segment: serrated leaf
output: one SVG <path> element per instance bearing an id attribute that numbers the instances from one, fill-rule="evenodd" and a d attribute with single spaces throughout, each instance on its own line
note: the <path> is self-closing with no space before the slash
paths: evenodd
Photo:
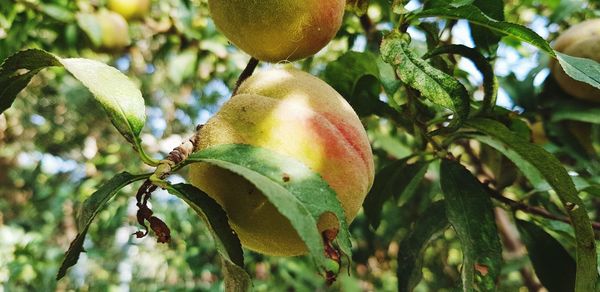
<path id="1" fill-rule="evenodd" d="M 429 163 L 420 161 L 413 164 L 408 164 L 406 159 L 402 159 L 394 162 L 380 170 L 375 177 L 374 183 L 364 202 L 363 207 L 369 224 L 376 230 L 381 222 L 381 213 L 384 203 L 394 197 L 400 197 L 405 201 L 414 195 L 419 184 L 422 180 L 428 167 Z"/>
<path id="2" fill-rule="evenodd" d="M 78 229 L 79 231 L 75 239 L 71 242 L 70 246 L 60 267 L 57 276 L 57 280 L 59 280 L 65 276 L 68 269 L 69 268 L 77 263 L 80 253 L 84 251 L 83 248 L 84 240 L 88 229 L 95 217 L 107 203 L 111 199 L 124 187 L 136 181 L 146 178 L 148 176 L 136 176 L 125 172 L 117 175 L 103 185 L 87 199 L 84 202 L 80 210 L 78 217 Z"/>
<path id="3" fill-rule="evenodd" d="M 144 100 L 140 91 L 135 84 L 117 69 L 100 62 L 92 60 L 79 58 L 59 59 L 64 67 L 80 81 L 91 91 L 110 117 L 112 122 L 120 133 L 130 142 L 136 137 L 138 137 L 145 123 L 145 109 Z"/>
<path id="4" fill-rule="evenodd" d="M 211 232 L 216 245 L 217 250 L 222 258 L 223 271 L 225 278 L 225 291 L 249 291 L 252 284 L 250 277 L 244 269 L 244 262 L 243 251 L 239 239 L 228 223 L 228 218 L 225 212 L 222 208 L 216 201 L 193 185 L 185 184 L 170 185 L 167 189 L 170 193 L 179 197 L 187 203 L 204 221 Z"/>
<path id="5" fill-rule="evenodd" d="M 535 224 L 530 222 L 519 220 L 516 221 L 521 237 L 527 248 L 529 257 L 533 265 L 536 274 L 545 288 L 551 291 L 574 291 L 575 278 L 576 274 L 576 264 L 574 260 L 571 256 L 558 241 Z"/>
<path id="6" fill-rule="evenodd" d="M 570 56 L 559 52 L 556 52 L 557 59 L 565 72 L 571 77 L 576 80 L 584 82 L 593 86 L 600 89 L 600 63 L 596 62 L 595 60 Z"/>
<path id="7" fill-rule="evenodd" d="M 491 199 L 482 185 L 469 171 L 456 161 L 445 159 L 441 162 L 440 177 L 440 183 L 445 199 L 446 212 L 448 220 L 455 230 L 460 241 L 463 254 L 462 281 L 463 291 L 490 291 L 495 290 L 497 278 L 500 274 L 502 262 L 502 250 L 495 221 Z"/>
<path id="8" fill-rule="evenodd" d="M 248 145 L 236 144 L 215 146 L 190 155 L 187 162 L 204 162 L 228 170 L 241 176 L 257 187 L 282 215 L 287 218 L 305 243 L 312 257 L 320 267 L 326 267 L 328 260 L 325 256 L 321 235 L 317 228 L 317 221 L 323 213 L 330 212 L 336 215 L 340 224 L 337 242 L 342 252 L 347 255 L 351 256 L 351 248 L 350 237 L 344 211 L 337 198 L 335 193 L 319 175 L 311 171 L 308 167 L 296 160 L 273 151 Z"/>
<path id="9" fill-rule="evenodd" d="M 454 112 L 455 116 L 448 128 L 455 129 L 459 127 L 469 114 L 469 96 L 467 90 L 461 83 L 451 76 L 435 68 L 411 51 L 406 36 L 398 33 L 391 33 L 385 37 L 381 46 L 381 53 L 384 61 L 392 65 L 395 69 L 397 74 L 404 83 L 419 91 L 421 95 L 433 102 Z"/>
<path id="10" fill-rule="evenodd" d="M 499 150 L 515 163 L 529 180 L 539 184 L 545 179 L 559 197 L 572 223 L 576 235 L 577 257 L 577 270 L 576 291 L 592 291 L 597 278 L 596 265 L 597 256 L 595 246 L 594 235 L 590 221 L 582 201 L 577 195 L 577 191 L 569 175 L 560 162 L 552 155 L 543 149 L 512 132 L 502 124 L 494 120 L 478 118 L 466 122 L 467 126 L 475 129 L 485 135 L 467 135 Z"/>
<path id="11" fill-rule="evenodd" d="M 529 43 L 539 48 L 545 52 L 553 56 L 555 55 L 553 50 L 545 39 L 544 39 L 532 30 L 524 26 L 503 21 L 493 19 L 484 14 L 476 5 L 466 5 L 454 8 L 446 7 L 436 7 L 418 12 L 412 15 L 413 18 L 440 17 L 459 20 L 464 19 L 470 22 L 500 33 L 504 35 L 511 36 L 521 41 Z"/>
<path id="12" fill-rule="evenodd" d="M 446 214 L 445 202 L 439 201 L 431 204 L 419 218 L 410 232 L 401 242 L 397 260 L 398 264 L 397 272 L 398 282 L 398 292 L 404 292 L 413 291 L 422 278 L 423 253 L 429 242 L 448 227 L 449 223 Z"/>

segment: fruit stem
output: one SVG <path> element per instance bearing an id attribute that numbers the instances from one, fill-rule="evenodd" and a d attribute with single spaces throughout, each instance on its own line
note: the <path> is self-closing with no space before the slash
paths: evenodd
<path id="1" fill-rule="evenodd" d="M 247 78 L 251 76 L 259 63 L 260 62 L 256 58 L 252 57 L 249 61 L 246 67 L 242 72 L 237 80 L 233 91 L 232 96 L 236 95 L 238 90 L 241 85 Z"/>

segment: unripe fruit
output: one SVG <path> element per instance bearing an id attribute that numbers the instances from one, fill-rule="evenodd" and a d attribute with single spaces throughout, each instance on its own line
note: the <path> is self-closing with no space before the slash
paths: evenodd
<path id="1" fill-rule="evenodd" d="M 108 0 L 108 8 L 113 11 L 118 13 L 128 20 L 142 18 L 147 14 L 150 8 L 150 0 Z"/>
<path id="2" fill-rule="evenodd" d="M 110 51 L 116 51 L 122 49 L 130 44 L 129 30 L 127 21 L 120 15 L 114 12 L 106 10 L 101 10 L 96 16 L 101 29 L 102 36 L 101 43 L 101 48 Z"/>
<path id="3" fill-rule="evenodd" d="M 591 59 L 600 62 L 600 19 L 592 19 L 580 23 L 569 28 L 558 37 L 554 45 L 554 49 L 571 56 Z M 600 89 L 596 88 L 591 85 L 573 79 L 566 74 L 557 61 L 552 60 L 550 65 L 554 78 L 563 90 L 574 97 L 589 101 L 600 102 Z"/>
<path id="4" fill-rule="evenodd" d="M 324 178 L 337 194 L 349 224 L 356 215 L 373 181 L 374 175 L 373 157 L 367 135 L 358 117 L 351 107 L 333 88 L 312 75 L 293 69 L 282 69 L 257 73 L 244 82 L 235 96 L 225 103 L 219 112 L 206 123 L 200 132 L 199 150 L 222 144 L 247 144 L 268 149 L 292 157 L 306 165 Z M 191 166 L 190 176 L 191 182 L 215 199 L 227 212 L 231 224 L 245 247 L 268 255 L 288 256 L 304 254 L 307 250 L 305 245 L 287 219 L 251 184 L 239 176 L 228 171 L 202 163 L 196 163 Z M 320 231 L 338 226 L 335 216 L 320 217 L 318 226 Z"/>
<path id="5" fill-rule="evenodd" d="M 239 0 L 209 0 L 208 3 L 212 17 L 218 29 L 236 46 L 250 55 L 260 60 L 269 62 L 292 61 L 304 58 L 315 54 L 330 42 L 340 28 L 345 7 L 345 0 L 261 0 L 257 1 Z"/>

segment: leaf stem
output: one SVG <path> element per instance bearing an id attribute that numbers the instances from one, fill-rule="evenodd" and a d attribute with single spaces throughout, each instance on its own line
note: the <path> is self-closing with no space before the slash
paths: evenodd
<path id="1" fill-rule="evenodd" d="M 155 167 L 159 165 L 159 161 L 149 156 L 144 150 L 141 144 L 141 139 L 137 136 L 133 138 L 134 142 L 134 147 L 135 149 L 138 153 L 143 162 L 148 165 L 151 166 Z"/>

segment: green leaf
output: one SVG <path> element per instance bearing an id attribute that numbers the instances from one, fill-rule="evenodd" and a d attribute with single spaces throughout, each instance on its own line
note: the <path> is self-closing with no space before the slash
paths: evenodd
<path id="1" fill-rule="evenodd" d="M 424 251 L 430 241 L 447 228 L 449 223 L 446 214 L 445 202 L 439 201 L 430 205 L 419 218 L 410 232 L 401 242 L 398 257 L 398 266 L 397 270 L 398 284 L 398 292 L 404 292 L 413 291 L 422 278 L 422 270 Z"/>
<path id="2" fill-rule="evenodd" d="M 62 66 L 56 57 L 41 50 L 35 49 L 29 49 L 14 54 L 7 58 L 0 66 L 0 114 L 10 107 L 18 95 L 28 84 L 33 77 L 42 69 L 52 66 Z"/>
<path id="3" fill-rule="evenodd" d="M 407 35 L 403 35 L 399 33 L 391 33 L 384 38 L 381 48 L 381 53 L 384 61 L 390 64 L 396 69 L 396 73 L 404 83 L 417 90 L 425 97 L 434 103 L 455 112 L 455 116 L 448 128 L 455 129 L 459 127 L 469 114 L 469 96 L 465 87 L 453 77 L 437 69 L 418 56 L 410 50 Z"/>
<path id="4" fill-rule="evenodd" d="M 521 239 L 525 244 L 536 274 L 544 286 L 550 291 L 574 291 L 574 287 L 576 274 L 576 265 L 575 261 L 559 242 L 535 224 L 530 222 L 520 220 L 516 220 L 517 226 L 521 235 Z"/>
<path id="5" fill-rule="evenodd" d="M 125 172 L 117 175 L 103 185 L 87 199 L 84 202 L 80 210 L 77 223 L 79 232 L 74 240 L 72 241 L 58 272 L 57 276 L 57 280 L 59 280 L 65 276 L 68 268 L 76 264 L 79 258 L 80 253 L 84 251 L 83 248 L 84 240 L 88 229 L 92 222 L 92 221 L 99 212 L 107 203 L 111 199 L 124 187 L 134 182 L 147 178 L 149 176 L 147 175 L 136 176 Z"/>
<path id="6" fill-rule="evenodd" d="M 467 135 L 495 148 L 504 154 L 516 164 L 528 179 L 536 184 L 540 183 L 542 179 L 548 182 L 560 199 L 573 225 L 576 237 L 577 257 L 577 270 L 576 291 L 592 291 L 597 278 L 596 265 L 596 256 L 594 235 L 590 221 L 582 201 L 577 195 L 577 191 L 570 177 L 560 162 L 552 155 L 539 146 L 533 144 L 512 132 L 502 124 L 493 120 L 481 118 L 469 120 L 466 124 L 485 135 Z"/>
<path id="7" fill-rule="evenodd" d="M 275 207 L 287 218 L 306 244 L 311 256 L 321 268 L 327 266 L 328 260 L 325 256 L 321 235 L 317 228 L 317 221 L 322 214 L 330 212 L 337 216 L 340 226 L 337 241 L 342 252 L 351 256 L 351 248 L 350 237 L 344 211 L 334 192 L 320 176 L 311 171 L 308 167 L 294 159 L 266 149 L 243 144 L 228 144 L 215 146 L 193 154 L 188 158 L 187 163 L 198 162 L 204 162 L 230 171 L 243 177 L 256 186 Z"/>
<path id="8" fill-rule="evenodd" d="M 244 264 L 243 251 L 239 239 L 228 223 L 228 218 L 225 212 L 222 208 L 216 201 L 193 185 L 185 184 L 168 185 L 167 191 L 179 197 L 183 200 L 203 219 L 210 231 L 216 244 L 217 250 L 222 257 L 222 263 L 225 279 L 225 286 L 227 291 L 249 291 L 252 284 L 250 277 L 244 269 Z"/>
<path id="9" fill-rule="evenodd" d="M 495 105 L 498 91 L 498 81 L 494 73 L 492 65 L 489 62 L 481 53 L 473 49 L 463 45 L 448 45 L 439 47 L 429 52 L 423 57 L 424 59 L 443 54 L 457 54 L 467 58 L 472 61 L 483 76 L 483 82 L 484 96 L 480 112 L 483 113 L 489 113 Z"/>
<path id="10" fill-rule="evenodd" d="M 0 67 L 0 114 L 11 106 L 19 92 L 25 88 L 33 76 L 42 69 L 53 66 L 63 66 L 91 91 L 107 113 L 119 132 L 129 141 L 137 145 L 137 140 L 145 122 L 145 109 L 144 100 L 139 90 L 134 83 L 118 70 L 103 63 L 87 59 L 62 59 L 42 50 L 36 49 L 31 49 L 16 53 L 5 60 Z"/>
<path id="11" fill-rule="evenodd" d="M 89 13 L 84 13 L 80 12 L 76 14 L 77 24 L 86 34 L 90 40 L 94 47 L 100 47 L 102 43 L 102 27 L 97 15 Z"/>
<path id="12" fill-rule="evenodd" d="M 138 137 L 145 123 L 145 109 L 144 100 L 140 91 L 135 84 L 122 73 L 115 68 L 100 62 L 92 60 L 79 58 L 73 58 L 69 59 L 59 59 L 64 67 L 80 81 L 91 91 L 110 117 L 112 122 L 120 133 L 131 143 L 135 137 Z"/>
<path id="13" fill-rule="evenodd" d="M 561 102 L 552 107 L 551 118 L 550 118 L 552 122 L 557 122 L 565 120 L 579 121 L 589 123 L 596 124 L 600 124 L 600 107 L 598 107 L 593 104 L 573 103 L 567 102 Z"/>
<path id="14" fill-rule="evenodd" d="M 501 38 L 501 35 L 487 28 L 475 24 L 471 24 L 471 35 L 476 46 L 476 47 L 489 55 L 494 55 L 498 47 L 498 44 Z M 491 18 L 500 21 L 505 21 L 504 10 L 504 5 L 503 0 L 474 0 L 473 5 L 477 7 L 486 15 Z"/>
<path id="15" fill-rule="evenodd" d="M 565 72 L 571 77 L 576 80 L 584 82 L 593 86 L 600 89 L 600 63 L 597 62 L 591 59 L 575 57 L 571 56 L 558 52 L 556 52 L 557 59 Z"/>
<path id="16" fill-rule="evenodd" d="M 445 159 L 441 162 L 440 177 L 441 187 L 445 198 L 446 212 L 450 223 L 454 228 L 461 243 L 463 254 L 462 283 L 464 291 L 493 291 L 496 286 L 496 281 L 500 273 L 502 262 L 502 250 L 495 221 L 491 199 L 482 185 L 469 171 L 456 161 Z"/>
<path id="17" fill-rule="evenodd" d="M 407 159 L 402 159 L 394 162 L 380 170 L 377 174 L 373 185 L 364 202 L 363 207 L 368 220 L 373 229 L 377 229 L 381 220 L 381 213 L 384 203 L 394 197 L 400 197 L 404 202 L 414 195 L 419 184 L 422 180 L 428 168 L 429 163 L 420 161 L 409 165 Z"/>
<path id="18" fill-rule="evenodd" d="M 456 8 L 446 7 L 436 7 L 418 12 L 412 15 L 412 18 L 440 17 L 459 20 L 464 19 L 470 22 L 500 33 L 504 35 L 511 36 L 521 41 L 529 43 L 539 48 L 552 56 L 555 56 L 554 51 L 546 41 L 536 33 L 527 27 L 512 23 L 493 19 L 484 14 L 477 6 L 471 5 L 465 5 Z"/>
<path id="19" fill-rule="evenodd" d="M 538 48 L 547 53 L 551 56 L 557 58 L 563 68 L 568 75 L 575 79 L 589 84 L 600 89 L 600 64 L 592 60 L 581 58 L 572 57 L 555 51 L 551 48 L 547 41 L 530 29 L 521 25 L 493 19 L 484 14 L 476 5 L 465 5 L 456 8 L 444 7 L 436 7 L 418 12 L 412 15 L 412 18 L 441 17 L 453 19 L 465 19 L 470 22 L 500 33 L 506 35 L 511 36 L 521 41 L 526 42 Z"/>
<path id="20" fill-rule="evenodd" d="M 364 116 L 377 112 L 377 107 L 381 90 L 381 86 L 379 80 L 379 69 L 377 63 L 377 58 L 373 53 L 367 52 L 363 53 L 350 51 L 346 53 L 335 61 L 328 64 L 324 73 L 324 80 L 340 93 L 352 106 L 356 110 L 359 115 Z"/>

